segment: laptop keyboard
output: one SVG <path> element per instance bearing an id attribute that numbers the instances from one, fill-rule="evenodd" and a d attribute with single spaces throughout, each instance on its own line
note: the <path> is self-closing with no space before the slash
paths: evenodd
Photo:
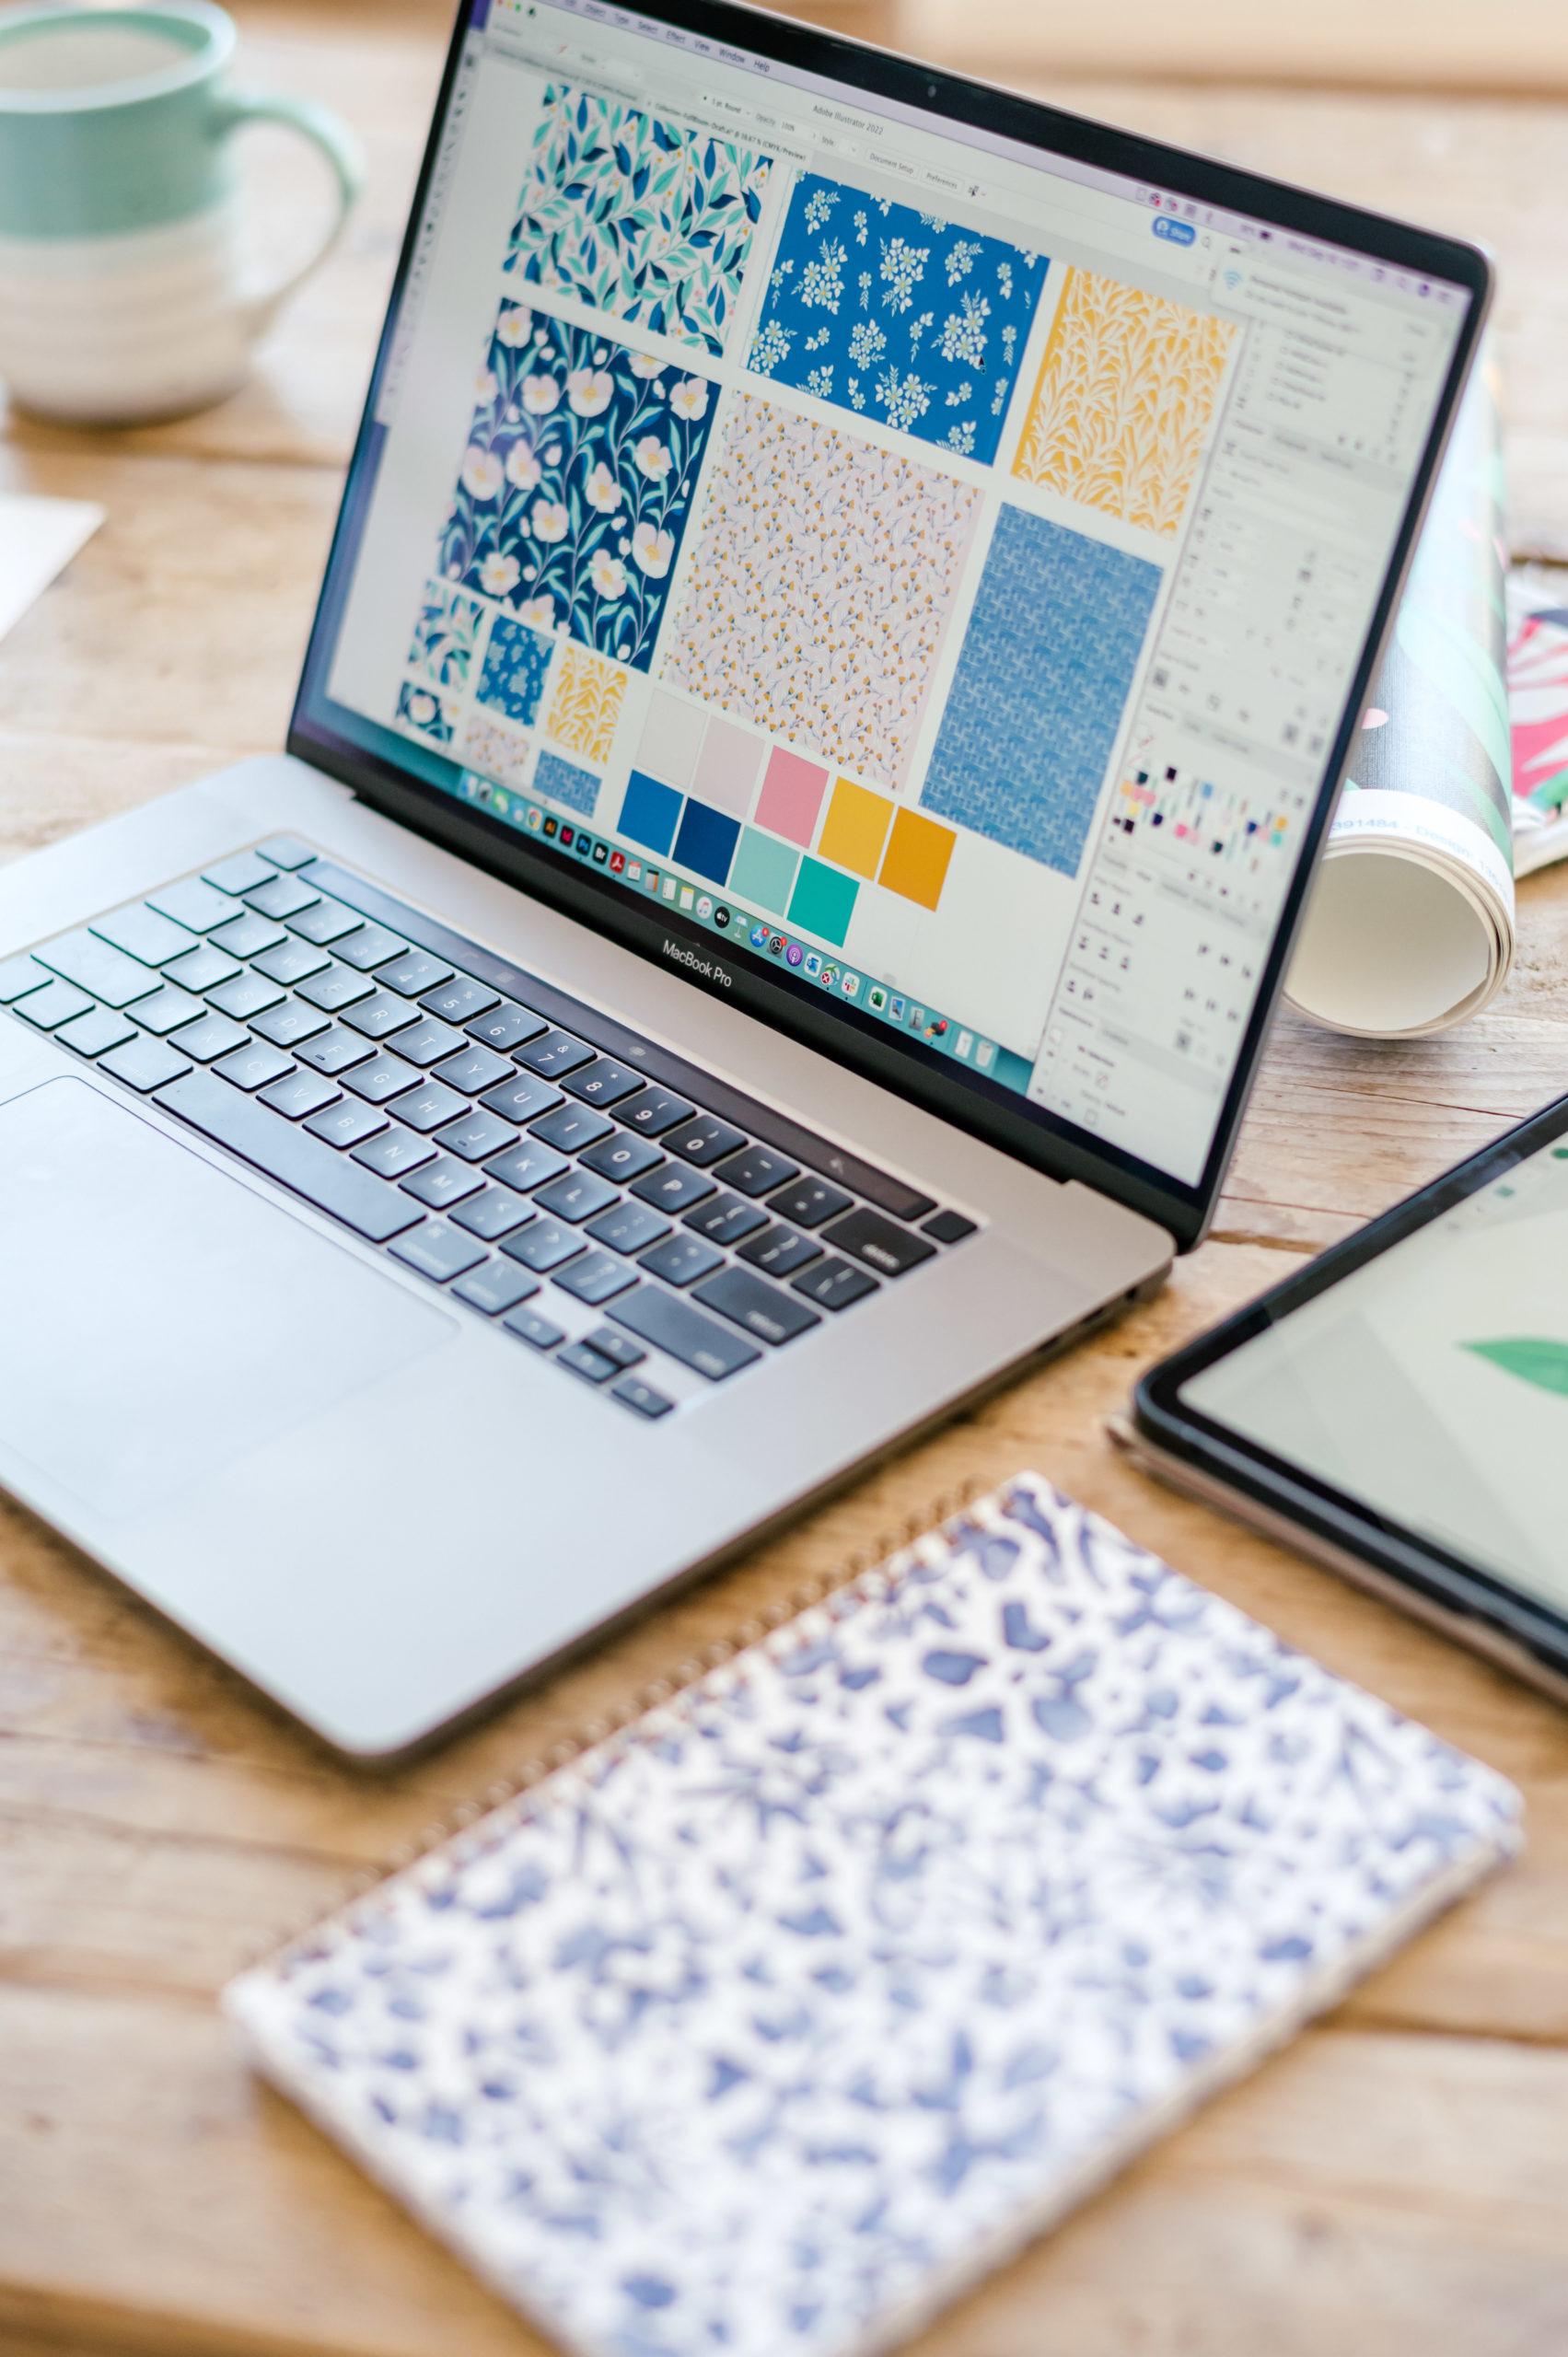
<path id="1" fill-rule="evenodd" d="M 793 1345 L 965 1241 L 977 1225 L 355 878 L 292 838 L 272 838 L 0 965 L 0 1005 L 355 1232 L 487 1321 L 643 1419 L 656 1420 Z"/>

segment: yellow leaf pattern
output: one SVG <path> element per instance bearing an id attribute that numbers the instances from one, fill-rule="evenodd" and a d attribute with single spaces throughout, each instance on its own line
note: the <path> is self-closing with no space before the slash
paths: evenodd
<path id="1" fill-rule="evenodd" d="M 625 689 L 626 674 L 585 648 L 567 645 L 546 726 L 553 741 L 600 764 L 609 760 Z"/>
<path id="2" fill-rule="evenodd" d="M 1151 531 L 1174 535 L 1194 476 L 1236 327 L 1098 273 L 1071 269 L 1051 332 L 1013 470 L 1023 480 Z"/>

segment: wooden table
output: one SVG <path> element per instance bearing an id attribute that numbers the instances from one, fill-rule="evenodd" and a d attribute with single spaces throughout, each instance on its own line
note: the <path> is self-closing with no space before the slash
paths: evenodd
<path id="1" fill-rule="evenodd" d="M 880 1545 L 948 1492 L 1036 1466 L 1200 1579 L 1519 1781 L 1529 1801 L 1527 1854 L 1309 2034 L 944 2318 L 920 2345 L 946 2357 L 1554 2357 L 1568 2347 L 1568 1717 L 1505 1677 L 1122 1467 L 1102 1432 L 1141 1367 L 1568 1084 L 1568 871 L 1522 888 L 1520 967 L 1501 1004 L 1451 1039 L 1366 1048 L 1282 1021 L 1248 1120 L 1217 1230 L 1151 1307 L 895 1463 L 754 1559 L 412 1771 L 377 1782 L 345 1772 L 17 1509 L 0 1506 L 0 2350 L 232 2357 L 517 2357 L 541 2345 L 239 2063 L 212 2003 L 224 1978 L 447 1817 L 691 1660 L 703 1644 Z M 247 73 L 337 103 L 367 136 L 374 190 L 343 250 L 294 309 L 252 386 L 221 411 L 158 431 L 91 437 L 15 424 L 5 446 L 5 483 L 101 499 L 107 527 L 0 650 L 0 844 L 7 857 L 281 737 L 440 52 L 440 28 L 425 11 L 246 10 Z M 1568 106 L 1098 85 L 1055 92 L 1068 103 L 1489 237 L 1503 261 L 1519 546 L 1568 555 L 1560 188 Z M 262 159 L 279 200 L 296 201 L 281 152 Z"/>

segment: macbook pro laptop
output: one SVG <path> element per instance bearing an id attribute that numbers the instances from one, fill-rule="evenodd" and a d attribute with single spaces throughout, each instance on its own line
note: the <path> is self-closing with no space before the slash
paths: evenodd
<path id="1" fill-rule="evenodd" d="M 1211 1216 L 1375 656 L 1487 304 L 1488 265 L 1471 250 L 721 0 L 464 0 L 349 477 L 287 745 L 10 866 L 0 877 L 0 1481 L 109 1570 L 345 1753 L 384 1759 L 429 1737 L 1153 1285 Z"/>

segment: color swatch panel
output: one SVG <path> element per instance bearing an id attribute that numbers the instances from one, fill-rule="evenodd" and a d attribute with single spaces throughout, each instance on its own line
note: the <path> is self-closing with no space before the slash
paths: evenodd
<path id="1" fill-rule="evenodd" d="M 619 824 L 620 831 L 633 842 L 664 857 L 668 855 L 680 815 L 682 796 L 669 786 L 633 769 L 625 790 Z"/>
<path id="2" fill-rule="evenodd" d="M 846 936 L 860 888 L 853 878 L 807 856 L 802 862 L 787 911 L 787 921 L 804 931 L 841 947 Z"/>
<path id="3" fill-rule="evenodd" d="M 741 819 L 749 816 L 764 747 L 761 738 L 725 721 L 714 719 L 708 726 L 692 782 L 692 791 L 703 800 Z"/>
<path id="4" fill-rule="evenodd" d="M 938 905 L 956 840 L 955 833 L 915 810 L 901 807 L 895 817 L 878 879 L 882 887 L 935 912 Z"/>
<path id="5" fill-rule="evenodd" d="M 736 898 L 772 914 L 783 915 L 787 909 L 799 862 L 798 853 L 791 847 L 748 826 L 742 832 L 739 847 L 727 883 Z"/>
<path id="6" fill-rule="evenodd" d="M 1067 875 L 1075 875 L 1162 577 L 1159 567 L 1016 508 L 1001 508 L 921 799 L 923 807 Z"/>
<path id="7" fill-rule="evenodd" d="M 636 761 L 639 769 L 685 791 L 691 784 L 708 717 L 701 709 L 656 689 L 651 695 Z"/>
<path id="8" fill-rule="evenodd" d="M 687 801 L 674 844 L 672 856 L 677 864 L 695 875 L 722 887 L 726 881 L 741 830 L 735 819 L 691 798 Z"/>
<path id="9" fill-rule="evenodd" d="M 828 772 L 817 765 L 782 749 L 773 751 L 769 761 L 756 813 L 759 823 L 803 849 L 810 846 L 828 781 Z"/>
<path id="10" fill-rule="evenodd" d="M 836 784 L 818 847 L 824 857 L 868 879 L 875 877 L 895 805 L 886 798 L 842 778 Z"/>

